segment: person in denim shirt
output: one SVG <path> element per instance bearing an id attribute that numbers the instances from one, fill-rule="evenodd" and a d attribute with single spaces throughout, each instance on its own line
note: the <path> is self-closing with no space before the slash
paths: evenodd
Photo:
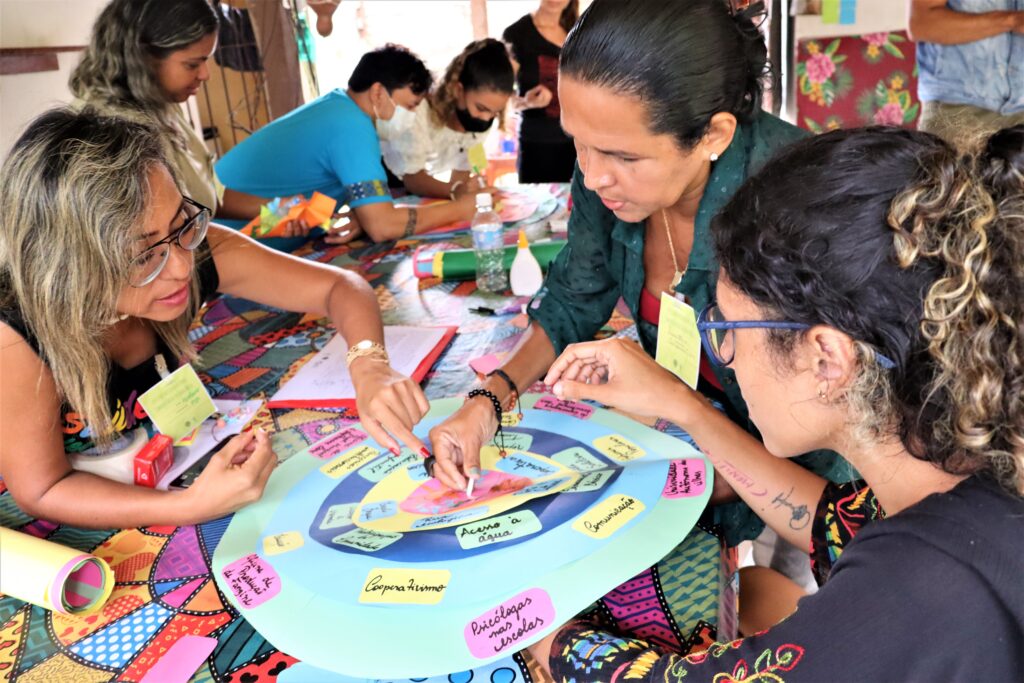
<path id="1" fill-rule="evenodd" d="M 539 380 L 568 344 L 591 340 L 609 318 L 620 296 L 631 310 L 646 354 L 655 353 L 660 292 L 670 290 L 686 296 L 698 311 L 707 304 L 716 284 L 718 265 L 711 250 L 710 220 L 745 180 L 781 148 L 807 134 L 760 110 L 761 83 L 766 65 L 765 45 L 749 14 L 730 15 L 728 4 L 719 0 L 667 3 L 650 0 L 595 0 L 562 48 L 559 86 L 562 125 L 575 140 L 579 160 L 572 187 L 573 206 L 567 246 L 552 265 L 543 287 L 529 306 L 531 325 L 501 371 L 486 380 L 482 387 L 507 406 L 516 388 L 523 391 Z M 475 396 L 430 434 L 438 466 L 434 472 L 447 486 L 465 488 L 467 478 L 477 474 L 480 446 L 492 438 L 498 423 L 492 401 L 486 396 Z M 703 359 L 699 392 L 725 406 L 729 427 L 704 440 L 698 434 L 712 419 L 704 412 L 720 413 L 707 401 L 681 426 L 705 452 L 727 453 L 748 444 L 753 427 L 731 370 L 713 368 Z M 716 506 L 715 520 L 722 524 L 730 546 L 758 535 L 764 524 L 743 502 Z M 850 467 L 834 454 L 820 453 L 807 460 L 823 476 L 849 479 Z M 731 491 L 718 491 L 712 502 L 732 501 Z M 736 474 L 715 478 L 737 486 Z"/>
<path id="2" fill-rule="evenodd" d="M 956 144 L 973 143 L 977 139 L 1000 129 L 1024 122 L 1024 0 L 910 0 L 909 30 L 913 39 L 917 41 L 917 59 L 919 71 L 918 95 L 922 102 L 922 113 L 917 128 L 939 135 Z"/>

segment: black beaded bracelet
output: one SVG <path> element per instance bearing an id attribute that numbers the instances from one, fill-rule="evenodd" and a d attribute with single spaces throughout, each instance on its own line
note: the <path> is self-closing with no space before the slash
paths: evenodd
<path id="1" fill-rule="evenodd" d="M 503 412 L 500 400 L 493 392 L 482 388 L 477 388 L 468 393 L 466 399 L 468 401 L 477 396 L 484 396 L 490 400 L 494 408 L 498 425 L 495 435 L 495 439 L 500 439 L 499 444 L 499 449 L 501 457 L 505 457 L 506 453 L 504 445 L 502 426 L 502 418 Z"/>
<path id="2" fill-rule="evenodd" d="M 519 390 L 516 384 L 506 372 L 499 368 L 494 370 L 488 374 L 488 377 L 496 375 L 505 381 L 511 392 L 508 403 L 508 412 L 512 412 L 513 407 L 518 407 L 517 414 L 519 420 L 522 420 L 523 416 L 520 399 L 521 395 Z"/>

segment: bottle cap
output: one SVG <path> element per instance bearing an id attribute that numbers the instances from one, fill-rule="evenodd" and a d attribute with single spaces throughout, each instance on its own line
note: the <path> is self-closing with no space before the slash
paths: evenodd
<path id="1" fill-rule="evenodd" d="M 523 229 L 519 229 L 518 234 L 518 248 L 529 248 L 529 243 L 527 237 Z"/>
<path id="2" fill-rule="evenodd" d="M 492 196 L 488 193 L 478 193 L 475 198 L 477 207 L 481 207 L 492 208 Z"/>

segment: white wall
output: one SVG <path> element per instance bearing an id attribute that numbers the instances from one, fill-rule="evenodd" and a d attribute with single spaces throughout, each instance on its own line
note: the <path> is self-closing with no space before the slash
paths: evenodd
<path id="1" fill-rule="evenodd" d="M 93 22 L 108 0 L 0 0 L 0 48 L 74 46 L 85 45 L 88 41 Z M 60 52 L 58 56 L 59 70 L 36 73 L 0 76 L 0 159 L 4 158 L 8 150 L 28 122 L 47 108 L 71 99 L 67 87 L 67 81 L 80 56 L 80 52 Z"/>

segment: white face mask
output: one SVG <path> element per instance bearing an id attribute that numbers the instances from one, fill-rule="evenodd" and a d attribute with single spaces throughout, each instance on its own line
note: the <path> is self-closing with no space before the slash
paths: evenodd
<path id="1" fill-rule="evenodd" d="M 376 123 L 376 129 L 381 139 L 393 139 L 413 126 L 417 115 L 412 111 L 402 106 L 395 104 L 395 108 L 392 117 L 388 120 L 383 120 L 378 116 Z"/>

